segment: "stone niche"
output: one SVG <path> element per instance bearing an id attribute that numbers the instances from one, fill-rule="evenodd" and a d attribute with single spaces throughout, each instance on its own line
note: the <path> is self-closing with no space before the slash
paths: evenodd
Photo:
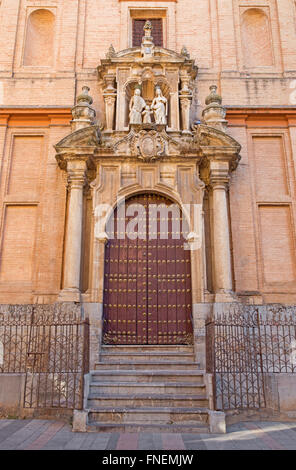
<path id="1" fill-rule="evenodd" d="M 144 34 L 141 47 L 124 50 L 116 53 L 112 45 L 98 68 L 98 73 L 102 88 L 105 104 L 105 132 L 120 131 L 129 131 L 129 105 L 136 87 L 140 89 L 141 95 L 147 105 L 151 106 L 155 96 L 156 88 L 160 88 L 162 96 L 166 99 L 167 107 L 166 131 L 171 132 L 177 132 L 181 131 L 190 133 L 190 126 L 189 117 L 193 86 L 197 73 L 197 68 L 184 46 L 180 54 L 154 45 L 151 33 L 151 25 L 147 22 L 144 29 Z M 152 113 L 151 119 L 152 125 L 155 121 Z"/>

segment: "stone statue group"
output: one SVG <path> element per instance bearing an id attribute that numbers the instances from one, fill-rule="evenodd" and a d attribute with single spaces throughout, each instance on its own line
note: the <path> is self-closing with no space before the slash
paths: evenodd
<path id="1" fill-rule="evenodd" d="M 131 99 L 129 109 L 130 111 L 129 116 L 129 120 L 130 124 L 148 124 L 152 122 L 151 117 L 153 113 L 154 119 L 156 124 L 162 124 L 166 125 L 167 121 L 167 114 L 168 106 L 167 99 L 163 95 L 160 87 L 156 87 L 156 95 L 152 101 L 151 106 L 147 105 L 144 99 L 142 98 L 140 89 L 135 87 L 134 95 Z"/>

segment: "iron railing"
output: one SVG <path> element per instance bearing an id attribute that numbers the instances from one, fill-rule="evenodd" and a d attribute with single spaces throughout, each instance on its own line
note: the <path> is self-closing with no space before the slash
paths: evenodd
<path id="1" fill-rule="evenodd" d="M 59 311 L 53 313 L 37 311 L 33 308 L 27 313 L 0 313 L 0 373 L 25 373 L 24 407 L 35 408 L 70 408 L 81 409 L 83 405 L 83 398 L 84 376 L 88 371 L 89 325 L 87 320 L 82 320 L 77 312 L 63 313 Z"/>
<path id="2" fill-rule="evenodd" d="M 236 305 L 230 313 L 217 315 L 214 321 L 209 321 L 206 326 L 207 373 L 213 373 L 215 408 L 223 410 L 241 408 L 266 408 L 266 402 L 264 373 L 296 373 L 296 307 L 287 307 L 275 305 L 267 306 L 250 306 Z"/>

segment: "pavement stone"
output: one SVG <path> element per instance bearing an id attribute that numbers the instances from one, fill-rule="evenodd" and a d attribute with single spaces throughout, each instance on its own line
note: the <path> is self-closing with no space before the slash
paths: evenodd
<path id="1" fill-rule="evenodd" d="M 0 420 L 0 450 L 24 449 L 61 450 L 150 450 L 154 451 L 161 450 L 262 450 L 280 449 L 296 450 L 296 423 L 270 422 L 241 422 L 228 426 L 226 434 L 146 433 L 73 433 L 69 424 L 51 420 L 33 420 Z"/>
<path id="2" fill-rule="evenodd" d="M 26 426 L 20 430 L 15 434 L 18 434 L 19 438 L 19 445 L 16 449 L 24 449 L 34 442 L 50 425 L 49 421 L 45 421 L 40 423 L 39 424 L 37 420 L 33 420 L 28 426 Z"/>
<path id="3" fill-rule="evenodd" d="M 94 432 L 95 439 L 90 448 L 90 450 L 105 450 L 110 440 L 111 434 L 109 433 L 99 434 L 95 434 Z"/>
<path id="4" fill-rule="evenodd" d="M 116 432 L 111 434 L 108 442 L 106 448 L 106 450 L 112 450 L 116 449 L 117 444 L 120 434 L 121 433 Z"/>
<path id="5" fill-rule="evenodd" d="M 83 447 L 84 443 L 91 437 L 88 434 L 84 433 L 78 434 L 80 435 L 72 435 L 72 439 L 65 445 L 64 450 L 79 450 Z"/>
<path id="6" fill-rule="evenodd" d="M 153 438 L 153 434 L 151 433 L 140 433 L 139 437 L 138 448 L 140 450 L 155 450 L 155 444 Z"/>
<path id="7" fill-rule="evenodd" d="M 73 435 L 72 430 L 68 427 L 66 426 L 59 432 L 45 445 L 43 449 L 46 450 L 63 450 L 67 443 L 72 439 Z"/>
<path id="8" fill-rule="evenodd" d="M 19 430 L 30 423 L 32 421 L 22 420 L 10 420 L 10 423 L 6 426 L 4 428 L 0 429 L 0 447 L 1 449 L 1 444 L 11 436 L 12 436 Z"/>

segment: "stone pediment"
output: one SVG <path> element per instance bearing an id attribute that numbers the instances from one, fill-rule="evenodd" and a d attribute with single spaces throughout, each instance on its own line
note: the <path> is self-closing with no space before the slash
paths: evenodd
<path id="1" fill-rule="evenodd" d="M 64 138 L 57 144 L 55 145 L 55 149 L 58 151 L 65 149 L 92 147 L 97 147 L 101 142 L 101 134 L 99 126 L 92 125 L 75 131 Z"/>
<path id="2" fill-rule="evenodd" d="M 223 148 L 232 149 L 234 152 L 239 153 L 241 149 L 241 145 L 233 138 L 228 134 L 220 130 L 210 126 L 202 124 L 197 126 L 193 126 L 194 134 L 194 140 L 198 141 L 200 147 L 202 148 L 206 147 L 215 148 Z"/>
<path id="3" fill-rule="evenodd" d="M 101 65 L 98 66 L 98 73 L 104 72 L 104 68 L 111 65 L 127 63 L 134 62 L 141 62 L 158 63 L 162 61 L 169 62 L 177 64 L 183 64 L 190 67 L 193 67 L 194 72 L 197 73 L 198 68 L 194 64 L 194 60 L 190 59 L 188 54 L 186 55 L 164 48 L 155 46 L 153 56 L 148 58 L 147 57 L 143 57 L 141 48 L 135 47 L 119 51 L 120 52 L 113 52 L 113 54 L 106 54 L 106 59 L 101 59 Z"/>

